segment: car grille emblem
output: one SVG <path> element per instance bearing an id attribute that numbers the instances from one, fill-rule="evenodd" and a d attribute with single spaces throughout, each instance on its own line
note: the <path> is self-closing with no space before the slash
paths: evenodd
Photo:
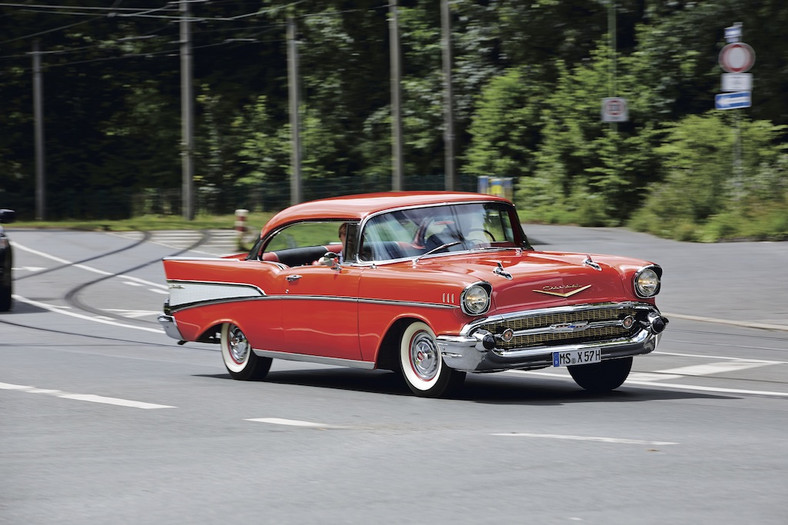
<path id="1" fill-rule="evenodd" d="M 549 327 L 551 331 L 558 332 L 575 332 L 582 331 L 588 328 L 589 324 L 589 321 L 577 321 L 575 322 L 570 322 L 554 324 Z"/>

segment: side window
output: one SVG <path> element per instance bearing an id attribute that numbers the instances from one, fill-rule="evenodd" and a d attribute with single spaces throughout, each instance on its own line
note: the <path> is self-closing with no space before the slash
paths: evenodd
<path id="1" fill-rule="evenodd" d="M 485 229 L 491 233 L 497 241 L 507 241 L 511 242 L 514 240 L 512 227 L 510 222 L 508 213 L 506 210 L 499 208 L 487 208 L 485 216 Z"/>
<path id="2" fill-rule="evenodd" d="M 311 265 L 328 251 L 332 251 L 340 255 L 343 249 L 343 245 L 338 232 L 343 223 L 339 221 L 330 221 L 322 222 L 310 221 L 292 224 L 279 231 L 267 242 L 260 255 L 263 260 L 278 262 L 291 266 Z"/>

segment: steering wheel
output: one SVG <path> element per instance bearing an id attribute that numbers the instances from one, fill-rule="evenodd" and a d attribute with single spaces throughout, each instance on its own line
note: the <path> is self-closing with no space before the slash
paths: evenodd
<path id="1" fill-rule="evenodd" d="M 466 235 L 466 239 L 468 236 L 469 238 L 471 233 L 476 232 L 481 232 L 488 237 L 490 241 L 495 242 L 496 240 L 494 235 L 489 231 L 485 229 L 481 228 L 473 228 L 468 231 L 468 235 Z"/>

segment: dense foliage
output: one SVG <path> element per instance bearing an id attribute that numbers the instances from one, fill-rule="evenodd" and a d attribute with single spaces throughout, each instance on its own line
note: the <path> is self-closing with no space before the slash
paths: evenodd
<path id="1" fill-rule="evenodd" d="M 457 189 L 475 189 L 477 175 L 515 178 L 516 198 L 524 220 L 631 226 L 663 235 L 701 241 L 738 236 L 788 238 L 788 153 L 784 150 L 788 112 L 788 38 L 788 5 L 781 0 L 655 0 L 451 0 Z M 195 0 L 191 2 L 196 132 L 196 183 L 200 210 L 227 213 L 238 207 L 272 210 L 289 203 L 290 146 L 286 20 L 292 16 L 298 29 L 304 198 L 391 188 L 391 141 L 388 0 Z M 77 0 L 0 2 L 0 115 L 0 205 L 18 207 L 21 216 L 33 216 L 35 175 L 32 53 L 37 42 L 42 66 L 46 153 L 47 217 L 124 217 L 143 212 L 178 213 L 181 179 L 180 2 L 159 0 Z M 443 90 L 440 0 L 400 0 L 398 9 L 402 62 L 402 108 L 406 189 L 444 189 Z M 757 52 L 752 108 L 714 111 L 714 94 L 721 92 L 717 56 L 724 43 L 724 27 L 742 22 L 744 38 Z M 613 126 L 600 121 L 601 98 L 614 95 L 628 99 L 630 121 Z M 616 54 L 610 52 L 609 2 L 616 7 Z M 733 160 L 740 136 L 741 162 Z"/>

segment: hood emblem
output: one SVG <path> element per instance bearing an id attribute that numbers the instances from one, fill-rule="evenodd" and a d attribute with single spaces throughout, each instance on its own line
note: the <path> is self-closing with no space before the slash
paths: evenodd
<path id="1" fill-rule="evenodd" d="M 567 298 L 579 293 L 590 288 L 591 285 L 582 286 L 580 285 L 562 285 L 560 286 L 545 286 L 544 288 L 537 290 L 532 290 L 535 292 L 558 297 Z M 560 291 L 562 290 L 569 290 L 567 291 Z"/>

